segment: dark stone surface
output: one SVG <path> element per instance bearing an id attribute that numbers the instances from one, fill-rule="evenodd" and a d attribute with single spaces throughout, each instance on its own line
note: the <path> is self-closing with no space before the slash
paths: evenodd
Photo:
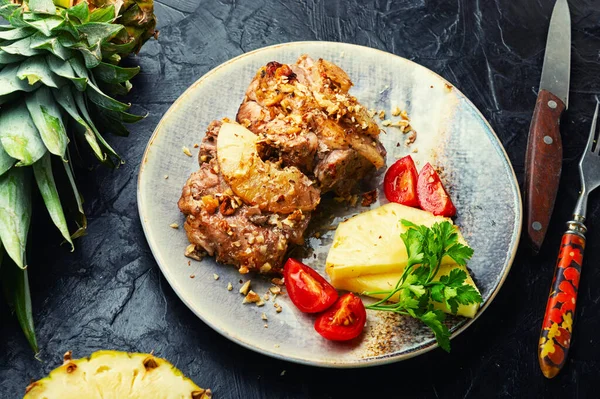
<path id="1" fill-rule="evenodd" d="M 600 92 L 600 6 L 596 0 L 570 0 L 573 29 L 572 73 L 570 107 L 563 123 L 564 156 L 563 175 L 549 234 L 539 256 L 534 257 L 522 247 L 499 296 L 471 328 L 454 340 L 451 355 L 438 350 L 411 360 L 387 366 L 357 370 L 328 370 L 296 365 L 271 359 L 243 348 L 217 334 L 192 314 L 169 287 L 152 257 L 141 228 L 136 207 L 136 183 L 139 160 L 152 131 L 169 106 L 190 84 L 216 65 L 246 51 L 281 42 L 301 40 L 328 40 L 362 44 L 391 52 L 418 62 L 450 80 L 473 101 L 496 130 L 522 183 L 525 147 L 530 119 L 536 97 L 552 0 L 401 0 L 351 1 L 318 0 L 238 0 L 163 0 L 155 4 L 161 27 L 160 40 L 149 42 L 134 61 L 143 67 L 129 99 L 139 112 L 149 112 L 149 117 L 133 127 L 130 138 L 111 138 L 111 142 L 129 162 L 116 171 L 98 167 L 77 170 L 89 220 L 89 235 L 77 241 L 74 254 L 59 245 L 60 239 L 41 207 L 35 211 L 30 277 L 40 354 L 36 360 L 5 304 L 0 305 L 0 398 L 18 398 L 31 379 L 38 379 L 60 363 L 62 354 L 71 349 L 77 357 L 105 348 L 133 351 L 152 351 L 171 360 L 201 386 L 212 387 L 216 398 L 266 398 L 403 397 L 598 397 L 597 387 L 600 374 L 600 269 L 600 197 L 592 196 L 589 209 L 589 236 L 571 352 L 565 369 L 551 382 L 543 377 L 537 364 L 536 345 L 560 237 L 574 205 L 578 189 L 577 162 L 587 137 L 596 92 Z"/>

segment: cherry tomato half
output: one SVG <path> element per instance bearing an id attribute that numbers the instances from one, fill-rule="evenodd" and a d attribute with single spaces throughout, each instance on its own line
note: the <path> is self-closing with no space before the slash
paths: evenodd
<path id="1" fill-rule="evenodd" d="M 352 293 L 347 293 L 339 298 L 333 306 L 318 317 L 315 322 L 315 330 L 326 339 L 337 341 L 344 341 L 352 339 L 360 335 L 364 328 L 366 321 L 366 311 L 361 299 Z"/>
<path id="2" fill-rule="evenodd" d="M 384 178 L 384 190 L 386 197 L 390 202 L 394 202 L 413 207 L 419 207 L 417 192 L 417 171 L 413 160 L 411 156 L 407 155 L 394 163 L 387 171 Z"/>
<path id="3" fill-rule="evenodd" d="M 290 257 L 284 267 L 284 277 L 286 289 L 291 300 L 300 311 L 307 313 L 313 313 L 320 312 L 328 308 L 335 302 L 338 297 L 336 289 L 314 270 L 308 266 Z"/>
<path id="4" fill-rule="evenodd" d="M 439 215 L 447 217 L 453 217 L 456 213 L 456 209 L 450 197 L 444 187 L 437 173 L 431 165 L 428 162 L 421 171 L 418 177 L 417 189 L 419 204 L 422 209 L 430 212 L 435 215 Z"/>

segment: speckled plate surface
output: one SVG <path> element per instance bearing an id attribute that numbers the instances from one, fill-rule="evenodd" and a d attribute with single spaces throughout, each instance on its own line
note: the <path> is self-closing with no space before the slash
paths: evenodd
<path id="1" fill-rule="evenodd" d="M 411 153 L 421 167 L 428 161 L 444 169 L 443 178 L 458 210 L 457 223 L 475 253 L 468 265 L 485 301 L 478 315 L 491 303 L 508 274 L 519 241 L 522 212 L 519 190 L 512 168 L 501 144 L 485 119 L 466 97 L 442 78 L 426 68 L 400 57 L 374 49 L 348 44 L 324 42 L 294 42 L 261 49 L 242 55 L 219 66 L 200 78 L 171 107 L 160 122 L 149 143 L 140 167 L 138 187 L 138 206 L 144 230 L 152 251 L 162 271 L 177 294 L 194 313 L 218 332 L 241 345 L 266 355 L 306 364 L 329 367 L 361 367 L 403 360 L 423 353 L 437 346 L 432 334 L 418 322 L 398 316 L 369 311 L 367 328 L 361 338 L 344 344 L 325 341 L 313 329 L 314 316 L 301 314 L 285 296 L 276 298 L 284 310 L 277 314 L 271 300 L 263 307 L 242 304 L 243 297 L 238 293 L 241 280 L 251 279 L 253 289 L 262 295 L 270 288 L 269 280 L 263 276 L 240 275 L 235 268 L 216 264 L 212 258 L 192 262 L 182 254 L 188 243 L 184 230 L 169 227 L 173 222 L 183 226 L 184 219 L 176 205 L 188 175 L 198 168 L 194 143 L 200 143 L 209 122 L 224 117 L 234 119 L 245 90 L 259 67 L 273 60 L 291 64 L 302 54 L 324 58 L 341 66 L 355 83 L 351 91 L 365 107 L 390 111 L 396 106 L 408 111 L 418 138 L 410 149 L 405 147 L 406 136 L 393 127 L 384 128 L 381 139 L 388 152 L 388 165 L 416 148 L 419 152 Z M 312 250 L 307 252 L 305 262 L 324 274 L 325 260 L 334 232 L 326 227 L 367 208 L 323 204 L 320 221 L 312 229 L 322 229 L 320 238 L 311 237 L 306 241 Z M 476 320 L 449 317 L 448 322 L 454 337 Z M 381 173 L 364 185 L 380 189 L 383 175 Z M 182 145 L 192 149 L 193 157 L 183 155 Z M 268 316 L 268 329 L 260 316 L 263 312 Z M 233 284 L 234 290 L 227 291 L 228 282 Z M 380 203 L 386 201 L 380 190 Z"/>

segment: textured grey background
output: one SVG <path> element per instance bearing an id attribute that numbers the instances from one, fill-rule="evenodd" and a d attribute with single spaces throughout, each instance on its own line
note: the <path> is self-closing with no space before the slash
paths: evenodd
<path id="1" fill-rule="evenodd" d="M 79 357 L 104 348 L 138 351 L 151 351 L 168 358 L 200 385 L 213 388 L 216 398 L 280 398 L 391 397 L 596 397 L 600 370 L 600 270 L 600 196 L 593 195 L 590 203 L 589 236 L 572 347 L 567 367 L 552 381 L 546 381 L 539 371 L 536 356 L 537 339 L 560 238 L 578 191 L 576 164 L 585 142 L 596 95 L 600 90 L 600 5 L 594 0 L 570 1 L 573 25 L 573 51 L 570 108 L 563 122 L 564 164 L 560 192 L 550 230 L 540 256 L 532 257 L 525 247 L 520 250 L 509 277 L 493 304 L 471 328 L 454 340 L 451 355 L 436 350 L 418 358 L 393 365 L 361 370 L 324 370 L 277 361 L 242 348 L 209 329 L 184 306 L 165 281 L 151 255 L 140 226 L 136 205 L 136 182 L 139 159 L 154 128 L 171 103 L 201 75 L 231 57 L 267 45 L 296 40 L 328 40 L 355 43 L 383 49 L 418 62 L 453 82 L 485 114 L 504 144 L 521 182 L 523 175 L 524 150 L 539 77 L 552 0 L 489 0 L 269 1 L 168 1 L 155 4 L 161 30 L 160 40 L 149 42 L 133 61 L 143 68 L 129 99 L 138 111 L 151 113 L 147 119 L 133 126 L 130 138 L 111 138 L 111 144 L 130 161 L 116 172 L 92 165 L 78 169 L 78 181 L 85 197 L 89 223 L 89 235 L 77 241 L 77 251 L 71 255 L 49 223 L 43 209 L 37 208 L 31 241 L 31 285 L 41 361 L 35 360 L 7 306 L 0 304 L 0 398 L 21 398 L 25 385 L 56 367 L 67 349 Z"/>

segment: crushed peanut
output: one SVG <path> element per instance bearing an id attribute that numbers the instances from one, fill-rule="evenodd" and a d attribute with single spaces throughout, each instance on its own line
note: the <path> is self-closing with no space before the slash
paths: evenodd
<path id="1" fill-rule="evenodd" d="M 228 282 L 227 289 L 228 291 L 232 291 L 233 289 L 233 284 L 232 286 L 231 282 Z"/>
<path id="2" fill-rule="evenodd" d="M 274 287 L 270 287 L 269 290 L 272 294 L 277 295 L 281 293 L 281 288 L 278 286 L 272 286 Z"/>
<path id="3" fill-rule="evenodd" d="M 174 229 L 178 229 L 179 228 L 179 224 L 175 223 L 172 223 L 168 226 Z"/>
<path id="4" fill-rule="evenodd" d="M 402 110 L 400 114 L 401 118 L 405 120 L 409 120 L 408 114 L 406 110 Z"/>
<path id="5" fill-rule="evenodd" d="M 168 175 L 164 175 L 164 179 L 168 179 L 169 176 Z"/>
<path id="6" fill-rule="evenodd" d="M 257 303 L 256 301 L 256 306 L 260 307 L 264 306 L 265 302 L 259 297 L 259 299 Z"/>
<path id="7" fill-rule="evenodd" d="M 192 146 L 195 148 L 198 148 L 199 146 L 200 145 L 196 143 Z"/>
<path id="8" fill-rule="evenodd" d="M 255 291 L 250 290 L 245 297 L 243 301 L 243 304 L 252 303 L 258 303 L 260 300 L 261 302 L 260 296 L 254 292 Z"/>
<path id="9" fill-rule="evenodd" d="M 239 290 L 239 293 L 243 295 L 247 295 L 250 288 L 251 282 L 251 280 L 249 280 L 245 282 Z"/>
<path id="10" fill-rule="evenodd" d="M 265 321 L 269 320 L 268 319 L 265 313 L 263 312 L 261 315 L 261 319 Z"/>
<path id="11" fill-rule="evenodd" d="M 270 297 L 269 292 L 267 292 L 263 295 L 263 299 L 266 301 L 269 301 L 270 299 Z"/>
<path id="12" fill-rule="evenodd" d="M 250 270 L 249 269 L 247 266 L 241 266 L 238 270 L 240 274 L 248 274 Z"/>
<path id="13" fill-rule="evenodd" d="M 279 286 L 284 285 L 284 279 L 282 278 L 272 278 L 271 281 L 274 284 Z"/>
<path id="14" fill-rule="evenodd" d="M 278 303 L 274 303 L 274 307 L 275 307 L 277 313 L 281 313 L 282 312 L 282 308 Z"/>
<path id="15" fill-rule="evenodd" d="M 213 276 L 214 280 L 218 280 L 219 279 L 219 275 L 215 274 L 213 274 Z"/>
<path id="16" fill-rule="evenodd" d="M 272 267 L 269 262 L 265 262 L 259 269 L 260 273 L 268 273 L 272 268 Z"/>
<path id="17" fill-rule="evenodd" d="M 382 120 L 386 119 L 385 118 L 385 114 L 386 116 L 385 110 L 380 110 L 378 113 L 379 118 Z"/>
<path id="18" fill-rule="evenodd" d="M 183 146 L 182 149 L 183 153 L 188 156 L 191 157 L 192 157 L 192 154 L 189 148 L 185 146 Z"/>
<path id="19" fill-rule="evenodd" d="M 389 119 L 385 119 L 387 120 L 383 120 L 382 125 L 388 127 L 386 126 L 390 126 L 392 123 L 393 122 Z"/>
<path id="20" fill-rule="evenodd" d="M 401 113 L 400 107 L 396 106 L 392 109 L 391 114 L 392 112 L 392 116 L 399 116 Z"/>

